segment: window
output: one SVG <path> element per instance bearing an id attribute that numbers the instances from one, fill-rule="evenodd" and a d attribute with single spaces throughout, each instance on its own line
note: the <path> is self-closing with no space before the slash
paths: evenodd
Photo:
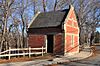
<path id="1" fill-rule="evenodd" d="M 71 47 L 74 47 L 74 36 L 72 34 L 71 39 Z"/>

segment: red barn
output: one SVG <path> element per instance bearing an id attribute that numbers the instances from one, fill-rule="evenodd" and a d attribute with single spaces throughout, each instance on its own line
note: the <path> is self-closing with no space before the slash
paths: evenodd
<path id="1" fill-rule="evenodd" d="M 65 54 L 63 55 L 70 54 L 71 54 L 79 52 L 79 30 L 78 23 L 76 17 L 75 10 L 74 12 L 74 7 L 72 6 L 68 9 L 63 10 L 59 11 L 61 10 L 57 11 L 54 11 L 42 13 L 37 13 L 33 19 L 30 23 L 28 27 L 28 42 L 29 46 L 34 48 L 35 46 L 35 48 L 38 47 L 42 47 L 42 46 L 46 47 L 47 53 L 60 54 Z"/>

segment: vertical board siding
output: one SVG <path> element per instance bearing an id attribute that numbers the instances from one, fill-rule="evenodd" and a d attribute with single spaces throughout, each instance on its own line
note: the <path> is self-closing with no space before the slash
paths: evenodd
<path id="1" fill-rule="evenodd" d="M 45 36 L 43 35 L 38 35 L 30 34 L 29 37 L 28 43 L 30 47 L 35 48 L 36 48 L 44 46 L 45 42 Z"/>
<path id="2" fill-rule="evenodd" d="M 55 54 L 59 53 L 59 54 L 63 52 L 64 52 L 63 49 L 64 48 L 62 42 L 62 37 L 63 39 L 62 34 L 58 34 L 54 36 L 54 52 Z"/>

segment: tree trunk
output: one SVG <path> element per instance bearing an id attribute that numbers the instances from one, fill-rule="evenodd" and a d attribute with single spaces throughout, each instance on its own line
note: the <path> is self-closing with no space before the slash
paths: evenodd
<path id="1" fill-rule="evenodd" d="M 56 10 L 57 2 L 57 0 L 55 0 L 54 8 L 54 12 Z"/>
<path id="2" fill-rule="evenodd" d="M 42 0 L 43 8 L 44 12 L 46 12 L 46 7 L 45 0 Z"/>

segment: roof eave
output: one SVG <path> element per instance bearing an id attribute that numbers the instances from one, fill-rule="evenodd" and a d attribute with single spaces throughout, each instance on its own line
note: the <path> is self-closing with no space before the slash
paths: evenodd
<path id="1" fill-rule="evenodd" d="M 40 13 L 39 11 L 33 18 L 29 24 L 28 27 L 29 29 L 30 27 L 34 21 Z"/>

